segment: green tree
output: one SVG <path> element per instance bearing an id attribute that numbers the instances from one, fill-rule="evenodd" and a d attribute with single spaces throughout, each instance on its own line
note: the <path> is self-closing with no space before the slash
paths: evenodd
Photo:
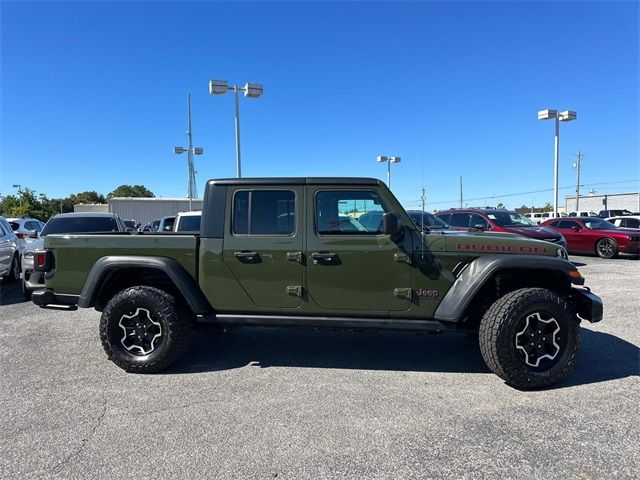
<path id="1" fill-rule="evenodd" d="M 143 185 L 125 185 L 121 185 L 107 195 L 107 198 L 118 197 L 135 197 L 152 198 L 156 196 L 153 193 Z"/>
<path id="2" fill-rule="evenodd" d="M 107 202 L 104 196 L 94 191 L 86 191 L 79 193 L 70 195 L 69 199 L 74 205 L 82 203 L 85 204 L 103 204 Z"/>

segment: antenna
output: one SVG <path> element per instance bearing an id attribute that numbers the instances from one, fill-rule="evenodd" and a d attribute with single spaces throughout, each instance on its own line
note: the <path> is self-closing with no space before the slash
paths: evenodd
<path id="1" fill-rule="evenodd" d="M 421 238 L 421 260 L 425 259 L 424 258 L 424 246 L 425 226 L 424 222 L 425 208 L 425 189 L 423 184 L 421 191 L 421 226 L 420 230 Z"/>

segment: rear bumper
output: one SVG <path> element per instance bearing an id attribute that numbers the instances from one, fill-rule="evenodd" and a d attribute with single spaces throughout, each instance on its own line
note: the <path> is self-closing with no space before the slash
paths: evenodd
<path id="1" fill-rule="evenodd" d="M 603 303 L 600 297 L 592 293 L 587 289 L 582 289 L 574 288 L 572 290 L 571 297 L 575 307 L 577 315 L 582 319 L 587 320 L 592 323 L 595 323 L 601 321 L 603 317 Z"/>
<path id="2" fill-rule="evenodd" d="M 51 305 L 75 306 L 78 302 L 79 296 L 75 295 L 56 295 L 52 289 L 42 289 L 34 292 L 32 295 L 32 300 L 36 305 L 44 307 Z"/>

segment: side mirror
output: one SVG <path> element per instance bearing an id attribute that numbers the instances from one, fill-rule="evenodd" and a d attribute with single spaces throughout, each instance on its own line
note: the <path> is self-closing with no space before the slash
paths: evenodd
<path id="1" fill-rule="evenodd" d="M 481 224 L 477 224 L 473 226 L 473 229 L 476 230 L 482 231 L 486 230 L 485 226 Z"/>
<path id="2" fill-rule="evenodd" d="M 174 231 L 173 230 L 172 226 L 168 226 L 168 225 L 163 227 L 163 231 L 168 232 Z"/>
<path id="3" fill-rule="evenodd" d="M 581 227 L 577 226 L 572 226 L 571 229 L 576 232 L 579 232 L 581 229 Z"/>
<path id="4" fill-rule="evenodd" d="M 28 233 L 28 237 L 32 239 L 37 239 L 38 237 L 38 232 L 35 230 L 30 230 Z"/>
<path id="5" fill-rule="evenodd" d="M 401 228 L 400 221 L 397 215 L 393 213 L 384 213 L 382 221 L 382 233 L 387 235 L 396 236 L 401 232 Z"/>

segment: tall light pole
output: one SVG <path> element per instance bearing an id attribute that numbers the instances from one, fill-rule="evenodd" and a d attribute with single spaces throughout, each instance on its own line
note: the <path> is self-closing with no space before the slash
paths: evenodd
<path id="1" fill-rule="evenodd" d="M 580 184 L 581 162 L 582 156 L 582 152 L 578 151 L 576 155 L 577 159 L 572 165 L 576 170 L 576 202 L 575 207 L 577 213 L 579 210 Z"/>
<path id="2" fill-rule="evenodd" d="M 195 167 L 193 157 L 194 154 L 199 155 L 203 154 L 203 148 L 199 147 L 193 147 L 192 140 L 191 104 L 190 99 L 190 92 L 188 95 L 188 129 L 186 133 L 188 137 L 188 148 L 174 146 L 174 154 L 181 154 L 186 152 L 188 157 L 189 183 L 188 189 L 189 209 L 192 210 L 192 202 L 194 198 L 197 198 L 197 188 L 195 176 Z"/>
<path id="3" fill-rule="evenodd" d="M 558 172 L 559 150 L 559 122 L 561 121 L 566 122 L 575 120 L 577 116 L 576 112 L 568 110 L 558 113 L 557 110 L 546 109 L 545 110 L 538 111 L 538 120 L 544 120 L 555 119 L 555 139 L 554 172 L 554 218 L 558 218 Z"/>
<path id="4" fill-rule="evenodd" d="M 20 207 L 22 207 L 23 200 L 22 199 L 21 193 L 22 193 L 21 189 L 22 185 L 18 184 L 12 184 L 13 188 L 17 188 L 19 197 L 20 197 Z"/>
<path id="5" fill-rule="evenodd" d="M 391 163 L 398 163 L 401 161 L 401 157 L 397 156 L 377 156 L 376 161 L 380 163 L 387 163 L 387 186 L 391 189 L 391 166 L 390 168 Z"/>
<path id="6" fill-rule="evenodd" d="M 247 83 L 242 87 L 238 87 L 237 85 L 229 86 L 227 80 L 211 80 L 209 84 L 209 93 L 212 95 L 222 95 L 230 91 L 234 91 L 235 101 L 235 125 L 236 147 L 237 178 L 241 178 L 241 162 L 240 139 L 240 128 L 239 107 L 238 92 L 242 91 L 245 97 L 254 98 L 258 98 L 263 95 L 263 85 L 255 83 Z"/>

